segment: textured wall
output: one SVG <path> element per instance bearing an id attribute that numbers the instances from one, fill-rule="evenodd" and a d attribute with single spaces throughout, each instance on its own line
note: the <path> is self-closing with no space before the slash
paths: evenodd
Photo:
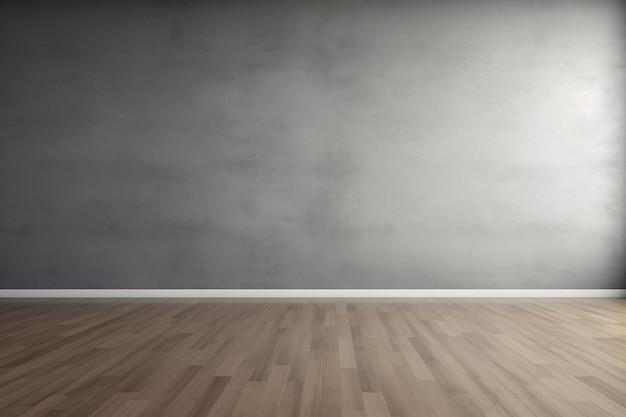
<path id="1" fill-rule="evenodd" d="M 626 129 L 623 1 L 441 1 L 421 2 L 354 1 L 249 2 L 65 3 L 61 5 L 0 6 L 0 288 L 623 288 L 625 240 L 624 171 Z"/>

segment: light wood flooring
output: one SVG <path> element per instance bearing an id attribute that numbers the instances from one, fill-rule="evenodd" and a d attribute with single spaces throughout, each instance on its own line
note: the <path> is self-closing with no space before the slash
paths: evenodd
<path id="1" fill-rule="evenodd" d="M 0 417 L 138 417 L 225 417 L 229 416 L 298 417 L 430 417 L 507 416 L 626 417 L 626 300 L 610 299 L 587 300 L 451 299 L 395 300 L 0 300 Z"/>

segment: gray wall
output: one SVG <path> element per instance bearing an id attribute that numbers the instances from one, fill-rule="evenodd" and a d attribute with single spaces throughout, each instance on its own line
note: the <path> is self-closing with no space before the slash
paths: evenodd
<path id="1" fill-rule="evenodd" d="M 623 1 L 466 1 L 394 2 L 356 1 L 248 2 L 65 3 L 56 5 L 2 6 L 0 20 L 0 288 L 623 288 L 625 240 L 624 171 L 626 129 Z"/>

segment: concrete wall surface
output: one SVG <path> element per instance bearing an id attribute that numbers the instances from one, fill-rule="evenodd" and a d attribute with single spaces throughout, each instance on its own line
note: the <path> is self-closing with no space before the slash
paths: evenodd
<path id="1" fill-rule="evenodd" d="M 17 3 L 0 5 L 0 288 L 624 288 L 626 109 L 624 4 L 621 0 L 319 1 L 132 1 L 124 2 Z"/>

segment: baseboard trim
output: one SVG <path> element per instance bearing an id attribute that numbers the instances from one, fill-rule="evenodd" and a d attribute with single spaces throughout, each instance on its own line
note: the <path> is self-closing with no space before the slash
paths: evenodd
<path id="1" fill-rule="evenodd" d="M 622 298 L 626 297 L 626 289 L 0 289 L 0 298 Z"/>

